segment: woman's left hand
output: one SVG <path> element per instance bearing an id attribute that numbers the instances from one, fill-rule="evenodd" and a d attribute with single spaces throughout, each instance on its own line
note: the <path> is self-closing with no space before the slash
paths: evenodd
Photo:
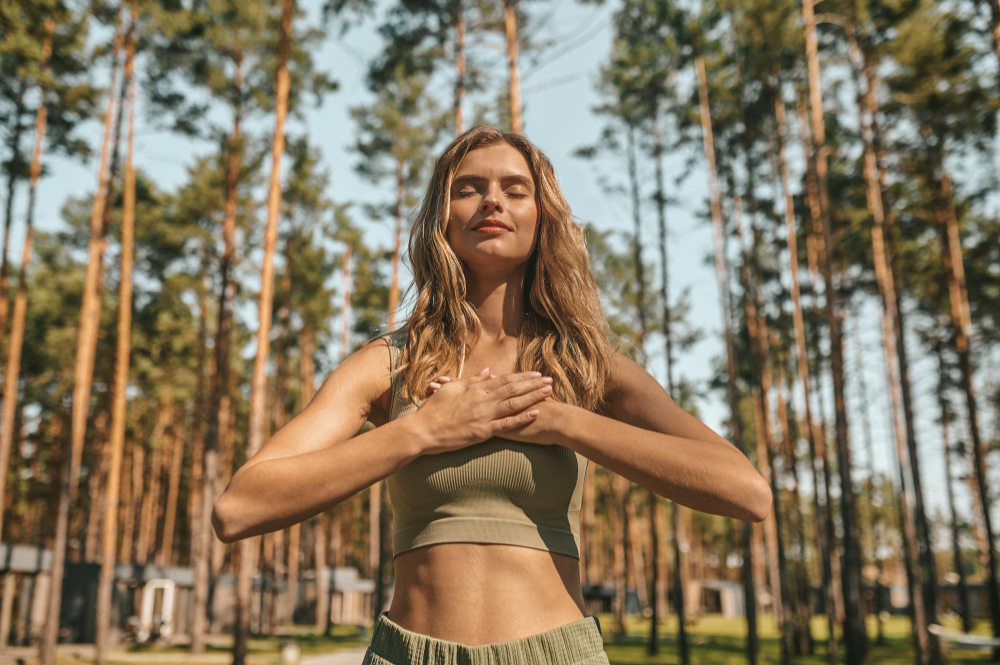
<path id="1" fill-rule="evenodd" d="M 539 413 L 533 420 L 526 425 L 497 434 L 502 438 L 543 445 L 553 445 L 559 429 L 557 421 L 566 405 L 553 399 L 549 396 L 531 406 L 529 410 L 537 409 Z M 433 395 L 445 383 L 451 380 L 448 376 L 442 376 L 429 384 L 428 396 Z"/>

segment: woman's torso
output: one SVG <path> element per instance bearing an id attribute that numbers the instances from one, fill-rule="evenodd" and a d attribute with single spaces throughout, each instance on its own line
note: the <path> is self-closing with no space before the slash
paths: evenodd
<path id="1" fill-rule="evenodd" d="M 403 628 L 439 639 L 473 645 L 512 640 L 546 631 L 585 617 L 580 579 L 579 560 L 566 554 L 516 545 L 448 542 L 428 545 L 401 552 L 395 557 L 395 589 L 388 617 Z M 493 375 L 513 372 L 517 353 L 516 339 L 507 344 L 490 346 L 482 342 L 467 355 L 462 376 L 471 376 L 488 366 Z M 370 419 L 377 426 L 390 421 L 391 389 L 373 407 Z"/>

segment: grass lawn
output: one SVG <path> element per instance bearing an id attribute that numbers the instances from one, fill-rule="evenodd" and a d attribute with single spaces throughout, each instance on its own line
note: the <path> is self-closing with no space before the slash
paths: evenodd
<path id="1" fill-rule="evenodd" d="M 620 641 L 612 641 L 613 617 L 610 613 L 598 615 L 606 638 L 605 649 L 612 665 L 665 664 L 680 663 L 675 639 L 677 622 L 673 615 L 660 622 L 660 654 L 647 655 L 647 642 L 650 620 L 632 616 L 627 624 L 626 637 Z M 727 665 L 747 662 L 745 651 L 745 618 L 729 619 L 716 615 L 710 615 L 689 623 L 687 627 L 691 648 L 691 662 L 700 665 Z M 894 616 L 884 623 L 884 645 L 876 644 L 877 624 L 874 617 L 869 617 L 868 630 L 872 646 L 867 663 L 874 664 L 914 663 L 914 659 L 910 633 L 910 624 L 907 618 Z M 780 663 L 780 646 L 776 624 L 772 616 L 764 615 L 759 622 L 761 651 L 758 663 Z M 826 663 L 826 619 L 818 616 L 813 618 L 814 654 L 795 658 L 796 663 L 821 665 Z M 953 664 L 989 662 L 989 649 L 962 649 L 951 647 L 948 651 L 948 661 Z M 987 636 L 991 634 L 988 619 L 975 623 L 974 633 Z M 948 629 L 960 630 L 960 620 L 956 617 L 943 622 Z M 839 662 L 847 662 L 844 648 L 841 642 Z"/>
<path id="2" fill-rule="evenodd" d="M 606 641 L 605 648 L 612 665 L 663 665 L 680 663 L 676 643 L 676 617 L 671 616 L 660 622 L 660 653 L 652 656 L 645 650 L 650 620 L 637 617 L 629 617 L 626 637 L 617 641 L 612 636 L 613 616 L 602 613 L 599 617 Z M 744 648 L 746 624 L 744 618 L 728 619 L 715 614 L 689 621 L 688 630 L 691 647 L 691 662 L 697 665 L 715 665 L 742 664 L 747 662 Z M 362 634 L 354 626 L 335 626 L 329 638 L 312 632 L 306 627 L 286 626 L 278 638 L 250 638 L 248 661 L 250 665 L 278 665 L 281 642 L 293 638 L 298 642 L 303 656 L 339 650 L 367 647 L 371 634 Z M 141 662 L 182 663 L 186 665 L 218 665 L 231 662 L 232 637 L 217 636 L 208 644 L 204 658 L 188 656 L 184 646 L 133 647 L 119 658 L 109 654 L 108 665 L 134 665 Z M 884 623 L 885 643 L 877 644 L 877 622 L 869 616 L 868 630 L 873 645 L 867 662 L 873 665 L 890 664 L 909 664 L 914 662 L 908 618 L 893 616 Z M 776 623 L 771 615 L 763 615 L 759 623 L 761 651 L 758 661 L 761 665 L 780 662 L 780 647 Z M 813 618 L 812 630 L 816 647 L 813 654 L 796 658 L 795 663 L 826 665 L 826 620 L 818 616 Z M 962 649 L 951 647 L 948 651 L 948 662 L 954 664 L 989 662 L 989 651 L 985 649 Z M 94 661 L 88 658 L 75 658 L 68 654 L 59 654 L 58 665 L 88 665 Z M 989 636 L 991 628 L 987 619 L 975 623 L 974 633 Z M 958 617 L 944 620 L 945 626 L 956 631 L 961 629 Z M 846 662 L 844 646 L 840 643 L 840 663 Z M 38 662 L 32 658 L 24 660 L 25 664 Z"/>
<path id="3" fill-rule="evenodd" d="M 248 641 L 247 664 L 252 665 L 279 665 L 281 644 L 292 638 L 298 643 L 302 657 L 348 649 L 366 648 L 370 641 L 370 633 L 362 634 L 356 626 L 333 626 L 330 637 L 313 632 L 307 626 L 285 626 L 277 637 L 251 637 Z M 139 663 L 166 663 L 189 665 L 221 665 L 232 661 L 232 636 L 211 636 L 206 645 L 204 656 L 189 656 L 186 644 L 171 646 L 160 645 L 146 646 L 131 646 L 124 652 L 115 652 L 108 655 L 106 665 L 135 665 Z M 56 659 L 57 665 L 92 665 L 94 659 L 62 653 Z M 36 665 L 38 660 L 32 656 L 23 660 L 24 665 Z M 0 663 L 8 662 L 0 659 Z"/>

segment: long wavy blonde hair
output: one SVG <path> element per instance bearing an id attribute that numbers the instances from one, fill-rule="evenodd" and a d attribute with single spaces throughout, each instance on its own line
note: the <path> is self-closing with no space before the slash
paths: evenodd
<path id="1" fill-rule="evenodd" d="M 576 223 L 558 185 L 549 159 L 520 133 L 503 132 L 491 125 L 477 125 L 455 138 L 436 160 L 431 179 L 415 220 L 407 247 L 417 292 L 415 305 L 406 322 L 390 334 L 399 340 L 402 352 L 392 375 L 405 372 L 400 394 L 402 399 L 419 403 L 429 383 L 443 374 L 457 379 L 464 365 L 465 349 L 477 343 L 482 328 L 476 309 L 467 298 L 467 282 L 463 264 L 447 240 L 446 228 L 450 213 L 450 190 L 457 169 L 468 151 L 505 142 L 522 152 L 529 165 L 536 184 L 536 202 L 541 212 L 537 240 L 524 277 L 525 320 L 519 334 L 516 372 L 536 370 L 553 377 L 552 398 L 593 411 L 603 404 L 617 340 L 607 322 L 585 244 L 582 226 Z"/>

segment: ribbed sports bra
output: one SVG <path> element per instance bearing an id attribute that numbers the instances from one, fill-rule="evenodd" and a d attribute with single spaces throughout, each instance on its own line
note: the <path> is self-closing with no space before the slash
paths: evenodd
<path id="1" fill-rule="evenodd" d="M 387 480 L 393 515 L 393 556 L 421 546 L 447 542 L 497 543 L 523 546 L 561 553 L 580 559 L 579 523 L 583 485 L 589 459 L 563 446 L 528 443 L 500 437 L 492 437 L 482 442 L 447 452 L 421 455 L 389 476 Z M 400 372 L 392 380 L 390 419 L 399 418 L 416 411 L 416 403 L 403 401 L 399 393 L 405 377 Z M 389 344 L 392 370 L 397 366 L 405 340 L 405 330 L 383 335 Z"/>

